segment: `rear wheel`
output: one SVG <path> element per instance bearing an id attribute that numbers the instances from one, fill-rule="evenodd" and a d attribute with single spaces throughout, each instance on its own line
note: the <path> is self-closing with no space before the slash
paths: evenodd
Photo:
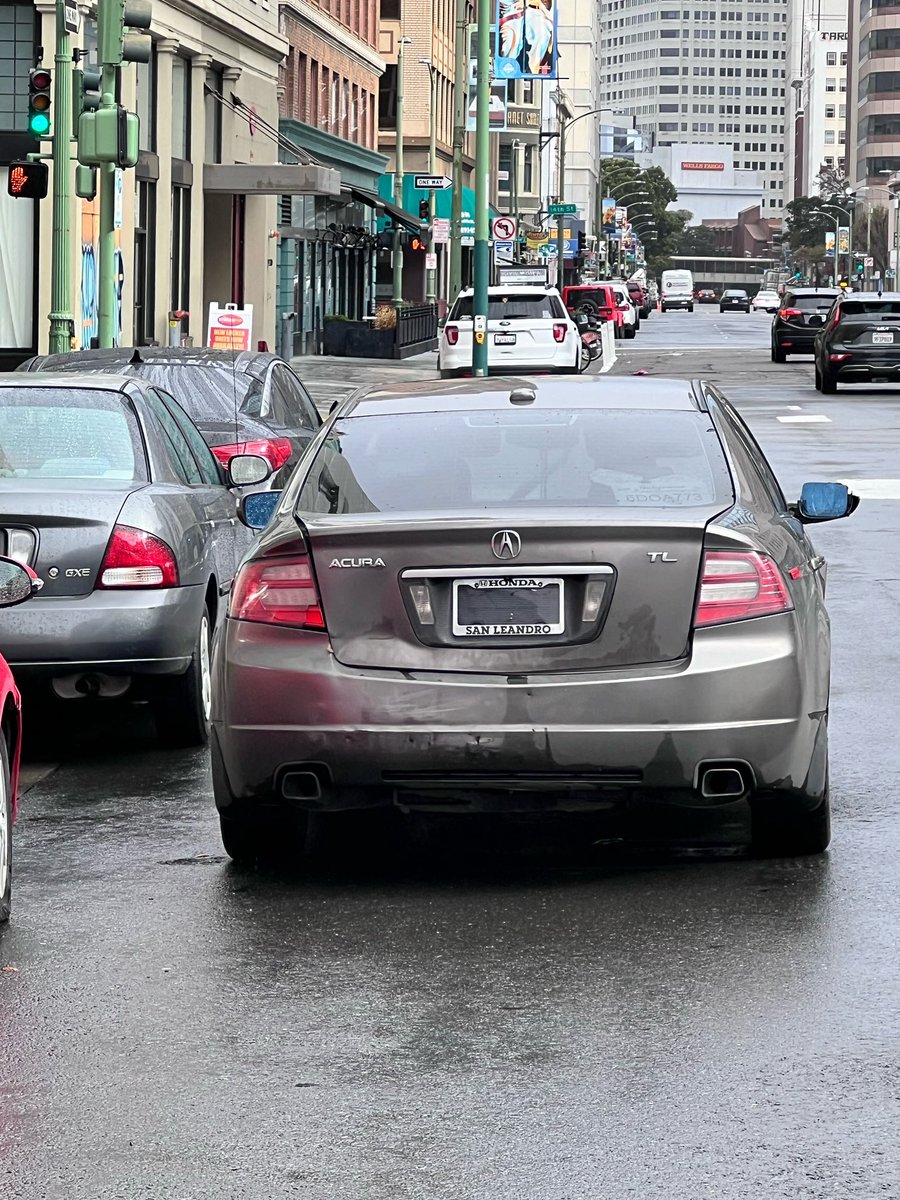
<path id="1" fill-rule="evenodd" d="M 624 326 L 624 335 L 626 339 L 631 339 L 635 338 L 636 334 L 636 330 L 634 326 Z"/>
<path id="2" fill-rule="evenodd" d="M 159 739 L 165 745 L 171 747 L 188 747 L 205 745 L 209 738 L 209 722 L 211 699 L 211 622 L 208 608 L 204 605 L 190 665 L 184 675 L 160 679 L 153 701 L 154 718 Z"/>
<path id="3" fill-rule="evenodd" d="M 802 807 L 794 797 L 776 795 L 760 797 L 751 801 L 752 819 L 752 847 L 754 855 L 761 857 L 787 857 L 822 854 L 827 848 L 831 839 L 831 808 L 828 792 L 816 808 L 809 810 Z"/>
<path id="4" fill-rule="evenodd" d="M 222 843 L 228 856 L 237 863 L 251 865 L 284 862 L 299 858 L 304 850 L 308 825 L 308 814 L 294 808 L 265 803 L 265 798 L 246 803 L 234 796 L 231 790 L 217 739 L 213 736 L 210 743 L 211 755 L 211 768 L 214 798 L 219 814 Z"/>
<path id="5" fill-rule="evenodd" d="M 819 385 L 819 390 L 824 394 L 835 394 L 837 390 L 837 385 L 833 373 L 828 369 L 823 367 L 818 371 Z"/>
<path id="6" fill-rule="evenodd" d="M 12 881 L 12 799 L 9 760 L 5 736 L 0 732 L 0 924 L 9 920 L 11 909 Z"/>
<path id="7" fill-rule="evenodd" d="M 782 364 L 786 362 L 786 353 L 778 347 L 777 343 L 773 342 L 771 349 L 771 362 Z"/>
<path id="8" fill-rule="evenodd" d="M 692 313 L 694 311 L 694 307 L 692 303 L 691 305 L 688 305 L 688 311 Z"/>

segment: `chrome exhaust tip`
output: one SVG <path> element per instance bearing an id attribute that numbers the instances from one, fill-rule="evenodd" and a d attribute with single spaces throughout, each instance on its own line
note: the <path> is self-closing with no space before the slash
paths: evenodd
<path id="1" fill-rule="evenodd" d="M 710 766 L 700 769 L 699 778 L 699 791 L 704 800 L 730 800 L 742 798 L 749 790 L 745 773 L 737 766 Z"/>

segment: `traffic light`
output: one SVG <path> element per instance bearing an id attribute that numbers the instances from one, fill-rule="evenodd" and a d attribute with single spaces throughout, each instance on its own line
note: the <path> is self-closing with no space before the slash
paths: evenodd
<path id="1" fill-rule="evenodd" d="M 800 270 L 795 270 L 794 277 L 795 280 L 800 280 L 802 277 L 802 271 Z"/>
<path id="2" fill-rule="evenodd" d="M 26 160 L 10 163 L 8 170 L 8 193 L 11 197 L 18 198 L 43 199 L 48 194 L 48 185 L 49 169 L 46 163 L 35 161 Z"/>
<path id="3" fill-rule="evenodd" d="M 78 126 L 78 161 L 87 166 L 99 166 L 105 163 L 111 163 L 123 168 L 136 167 L 139 157 L 139 133 L 140 123 L 137 115 L 127 111 L 120 104 L 109 108 L 102 108 L 95 112 L 82 112 Z"/>
<path id="4" fill-rule="evenodd" d="M 38 66 L 29 72 L 29 105 L 28 128 L 30 133 L 37 138 L 46 138 L 50 135 L 51 122 L 50 118 L 52 77 L 50 70 Z"/>
<path id="5" fill-rule="evenodd" d="M 427 244 L 421 237 L 413 236 L 410 243 L 410 249 L 414 251 L 427 251 Z"/>
<path id="6" fill-rule="evenodd" d="M 586 244 L 586 236 L 584 230 L 579 230 L 577 233 L 577 253 L 580 257 L 584 253 Z"/>
<path id="7" fill-rule="evenodd" d="M 856 270 L 858 274 L 863 274 L 865 269 L 864 262 L 859 262 L 856 266 Z"/>
<path id="8" fill-rule="evenodd" d="M 78 137 L 78 123 L 82 112 L 93 112 L 100 108 L 101 100 L 102 73 L 96 69 L 83 69 L 75 68 L 72 74 L 73 100 L 73 114 L 74 136 Z"/>
<path id="9" fill-rule="evenodd" d="M 98 7 L 98 50 L 100 63 L 109 66 L 118 66 L 125 62 L 149 63 L 152 55 L 152 40 L 149 34 L 143 31 L 149 30 L 152 22 L 152 6 L 149 0 L 108 0 Z"/>
<path id="10" fill-rule="evenodd" d="M 428 199 L 421 199 L 419 203 L 419 217 L 423 222 L 427 222 L 430 217 L 430 203 Z"/>

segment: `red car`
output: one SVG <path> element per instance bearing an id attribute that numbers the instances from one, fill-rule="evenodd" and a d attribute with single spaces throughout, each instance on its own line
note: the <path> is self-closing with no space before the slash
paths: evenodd
<path id="1" fill-rule="evenodd" d="M 12 870 L 12 830 L 17 814 L 18 785 L 21 738 L 21 700 L 11 672 L 4 658 L 0 655 L 0 763 L 0 923 L 9 920 L 11 908 Z M 30 569 L 10 559 L 0 557 L 0 608 L 10 607 L 28 600 L 41 583 Z M 2 644 L 2 622 L 0 622 L 0 644 Z"/>
<path id="2" fill-rule="evenodd" d="M 608 320 L 614 322 L 614 337 L 624 337 L 624 315 L 617 303 L 615 294 L 609 286 L 603 283 L 592 283 L 565 287 L 562 294 L 563 302 L 570 315 L 580 311 L 588 312 L 603 320 Z"/>

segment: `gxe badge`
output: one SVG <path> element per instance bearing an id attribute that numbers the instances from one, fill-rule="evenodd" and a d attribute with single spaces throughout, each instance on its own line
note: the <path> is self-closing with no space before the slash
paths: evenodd
<path id="1" fill-rule="evenodd" d="M 518 556 L 521 550 L 521 537 L 515 530 L 500 530 L 493 535 L 491 542 L 492 551 L 497 559 L 512 559 Z"/>

